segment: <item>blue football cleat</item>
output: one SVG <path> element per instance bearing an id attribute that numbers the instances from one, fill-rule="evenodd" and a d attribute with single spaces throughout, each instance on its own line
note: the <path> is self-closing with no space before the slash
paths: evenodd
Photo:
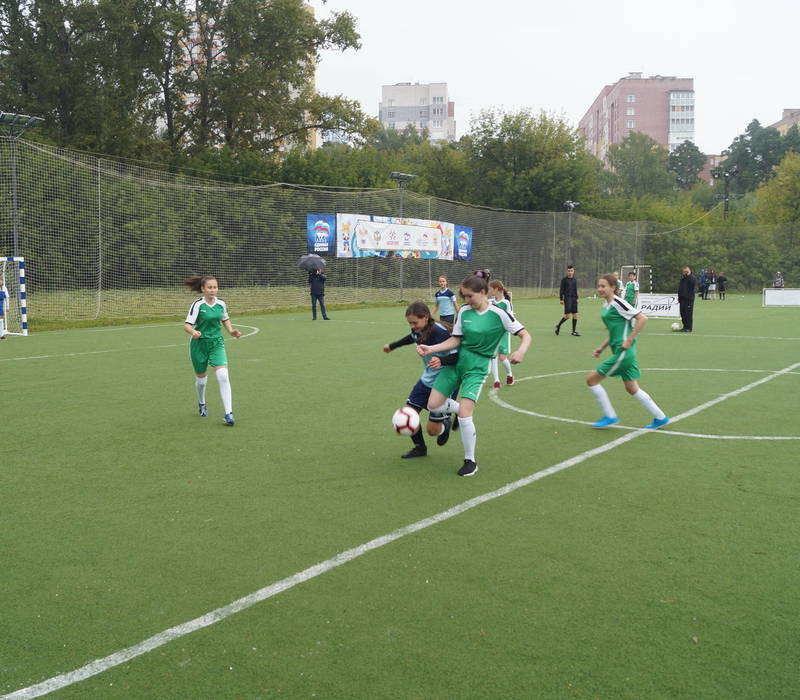
<path id="1" fill-rule="evenodd" d="M 206 417 L 208 416 L 206 404 L 204 403 L 199 403 L 198 406 L 199 412 L 199 416 L 202 417 Z"/>
<path id="2" fill-rule="evenodd" d="M 602 429 L 608 427 L 614 424 L 619 422 L 619 417 L 614 417 L 605 416 L 590 425 L 594 428 Z"/>
<path id="3" fill-rule="evenodd" d="M 233 413 L 228 413 L 224 415 L 224 420 L 227 425 L 232 426 L 234 425 L 234 420 Z"/>
<path id="4" fill-rule="evenodd" d="M 661 419 L 655 419 L 649 424 L 644 427 L 647 429 L 657 429 L 669 423 L 670 417 L 666 416 Z"/>

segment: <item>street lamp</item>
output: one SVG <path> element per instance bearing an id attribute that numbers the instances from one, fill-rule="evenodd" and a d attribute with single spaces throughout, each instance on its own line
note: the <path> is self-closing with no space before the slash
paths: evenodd
<path id="1" fill-rule="evenodd" d="M 28 115 L 4 112 L 0 112 L 0 133 L 10 141 L 11 147 L 11 174 L 12 216 L 13 256 L 19 256 L 17 185 L 17 142 L 26 130 L 37 126 L 44 121 L 42 118 Z"/>
<path id="2" fill-rule="evenodd" d="M 398 184 L 399 190 L 399 218 L 403 218 L 403 211 L 404 191 L 410 181 L 417 177 L 416 175 L 394 171 L 390 173 L 390 178 Z M 403 263 L 403 257 L 399 256 L 399 263 L 400 287 L 400 299 L 403 300 L 404 286 Z"/>
<path id="3" fill-rule="evenodd" d="M 723 218 L 727 220 L 729 209 L 729 201 L 732 197 L 737 199 L 738 195 L 730 195 L 730 183 L 732 178 L 738 175 L 739 171 L 737 166 L 734 165 L 730 170 L 723 171 L 717 170 L 714 171 L 713 176 L 717 179 L 723 179 L 724 194 L 722 196 L 724 203 Z M 721 196 L 717 195 L 717 199 Z"/>

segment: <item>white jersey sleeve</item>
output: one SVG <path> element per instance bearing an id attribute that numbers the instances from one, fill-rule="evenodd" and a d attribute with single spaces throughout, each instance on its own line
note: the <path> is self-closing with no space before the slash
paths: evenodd
<path id="1" fill-rule="evenodd" d="M 616 311 L 625 319 L 630 320 L 641 313 L 641 310 L 633 306 L 621 297 L 614 297 L 611 302 L 611 304 Z"/>
<path id="2" fill-rule="evenodd" d="M 186 318 L 184 323 L 188 323 L 195 326 L 199 312 L 199 307 L 203 301 L 202 297 L 193 302 L 190 307 Z"/>

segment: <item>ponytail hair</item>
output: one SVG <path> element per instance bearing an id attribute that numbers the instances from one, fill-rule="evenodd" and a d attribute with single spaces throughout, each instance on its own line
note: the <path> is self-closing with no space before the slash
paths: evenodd
<path id="1" fill-rule="evenodd" d="M 490 288 L 499 289 L 502 295 L 502 297 L 510 301 L 512 300 L 511 292 L 508 290 L 500 280 L 492 280 L 488 285 Z"/>
<path id="2" fill-rule="evenodd" d="M 215 276 L 194 276 L 184 280 L 183 284 L 192 291 L 200 293 L 208 280 L 216 280 Z"/>
<path id="3" fill-rule="evenodd" d="M 475 293 L 484 292 L 488 293 L 488 285 L 487 278 L 474 274 L 465 278 L 461 283 L 461 288 L 466 288 Z"/>
<path id="4" fill-rule="evenodd" d="M 435 323 L 430 310 L 426 303 L 422 301 L 415 301 L 408 305 L 405 313 L 406 317 L 413 316 L 419 318 L 427 318 L 427 324 L 420 334 L 420 340 L 426 344 Z"/>

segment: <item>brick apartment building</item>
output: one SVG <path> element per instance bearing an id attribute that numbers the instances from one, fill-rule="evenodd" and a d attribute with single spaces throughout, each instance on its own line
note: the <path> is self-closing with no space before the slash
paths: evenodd
<path id="1" fill-rule="evenodd" d="M 695 140 L 695 98 L 692 78 L 677 78 L 673 76 L 657 76 L 643 77 L 642 73 L 635 72 L 603 88 L 578 125 L 585 138 L 586 148 L 601 160 L 605 160 L 607 149 L 612 143 L 620 143 L 633 131 L 642 132 L 670 150 L 687 140 Z"/>

